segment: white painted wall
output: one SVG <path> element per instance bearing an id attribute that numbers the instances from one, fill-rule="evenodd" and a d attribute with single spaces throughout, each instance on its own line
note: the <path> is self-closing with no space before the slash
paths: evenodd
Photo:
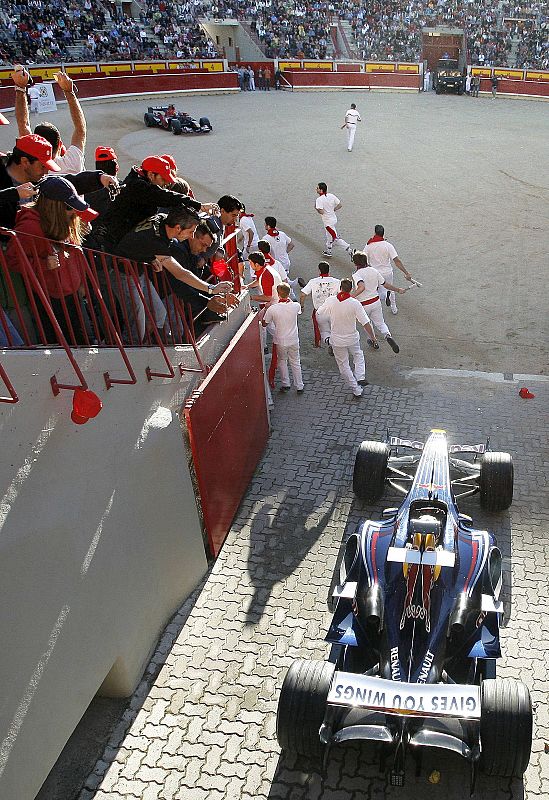
<path id="1" fill-rule="evenodd" d="M 131 693 L 166 622 L 204 574 L 207 566 L 180 418 L 181 405 L 196 383 L 196 375 L 146 381 L 145 367 L 163 367 L 159 350 L 129 349 L 139 384 L 106 389 L 101 375 L 107 368 L 113 376 L 124 376 L 120 354 L 114 350 L 77 350 L 78 360 L 92 389 L 105 403 L 98 417 L 79 427 L 70 420 L 73 392 L 63 391 L 54 398 L 48 380 L 54 372 L 61 382 L 74 383 L 64 351 L 0 351 L 0 358 L 21 399 L 15 406 L 0 404 L 0 638 L 2 654 L 0 660 L 0 798 L 7 800 L 32 800 L 96 691 L 125 695 Z M 200 346 L 206 360 L 213 364 L 250 310 L 247 300 Z M 190 347 L 169 350 L 173 364 L 183 361 L 196 365 Z"/>

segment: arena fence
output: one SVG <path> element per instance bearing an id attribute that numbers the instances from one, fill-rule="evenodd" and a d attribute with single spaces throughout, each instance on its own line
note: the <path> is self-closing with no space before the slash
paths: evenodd
<path id="1" fill-rule="evenodd" d="M 147 378 L 173 378 L 177 372 L 196 371 L 206 375 L 209 369 L 202 361 L 197 344 L 197 326 L 201 325 L 205 309 L 194 310 L 175 293 L 164 271 L 157 272 L 150 266 L 87 248 L 82 248 L 0 228 L 5 245 L 0 251 L 0 347 L 10 349 L 63 348 L 78 382 L 61 385 L 53 375 L 50 384 L 55 395 L 62 389 L 88 388 L 73 352 L 74 348 L 118 348 L 127 373 L 124 377 L 103 373 L 107 389 L 116 384 L 136 384 L 137 378 L 131 363 L 131 348 L 151 348 L 151 363 L 156 364 L 155 350 L 165 364 L 162 369 L 148 365 L 145 370 Z M 196 356 L 197 368 L 172 364 L 166 349 L 183 344 L 191 345 Z M 228 252 L 228 262 L 235 275 L 236 292 L 240 292 L 236 244 L 237 229 L 233 227 L 223 242 Z M 17 402 L 17 396 L 5 370 L 0 367 L 0 375 L 10 396 L 0 397 L 0 402 Z M 45 251 L 51 253 L 45 260 Z"/>

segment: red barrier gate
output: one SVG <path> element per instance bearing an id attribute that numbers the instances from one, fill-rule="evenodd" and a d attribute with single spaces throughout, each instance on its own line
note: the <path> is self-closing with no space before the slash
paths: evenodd
<path id="1" fill-rule="evenodd" d="M 229 530 L 236 512 L 266 445 L 269 433 L 258 316 L 254 315 L 248 319 L 207 378 L 186 402 L 184 410 L 201 501 L 204 523 L 211 555 L 217 556 Z"/>

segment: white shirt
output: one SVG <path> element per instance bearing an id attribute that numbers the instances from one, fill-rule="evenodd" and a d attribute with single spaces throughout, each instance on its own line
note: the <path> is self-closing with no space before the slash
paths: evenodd
<path id="1" fill-rule="evenodd" d="M 364 267 L 357 270 L 352 276 L 353 282 L 356 290 L 359 282 L 364 282 L 364 291 L 355 298 L 361 303 L 378 296 L 378 287 L 383 284 L 385 279 L 380 272 L 372 267 Z"/>
<path id="2" fill-rule="evenodd" d="M 355 109 L 349 109 L 345 115 L 345 122 L 348 126 L 349 124 L 356 125 L 357 121 L 362 121 L 359 112 Z"/>
<path id="3" fill-rule="evenodd" d="M 287 249 L 288 245 L 292 242 L 291 238 L 283 231 L 279 231 L 278 236 L 274 237 L 268 234 L 265 234 L 262 239 L 270 244 L 270 251 L 273 258 L 279 261 L 284 266 L 287 271 L 290 267 L 290 261 Z"/>
<path id="4" fill-rule="evenodd" d="M 275 259 L 273 264 L 269 265 L 273 271 L 274 269 L 280 275 L 281 281 L 287 283 L 289 279 L 288 280 L 288 275 L 286 271 L 282 265 L 279 261 Z"/>
<path id="5" fill-rule="evenodd" d="M 339 291 L 340 285 L 340 280 L 329 275 L 316 277 L 310 280 L 301 290 L 303 294 L 312 296 L 313 308 L 318 309 L 328 297 L 335 295 Z"/>
<path id="6" fill-rule="evenodd" d="M 56 164 L 61 168 L 61 172 L 54 172 L 50 174 L 61 176 L 64 174 L 77 174 L 85 170 L 84 159 L 84 154 L 79 148 L 74 145 L 70 145 L 63 156 L 59 156 L 54 159 Z"/>
<path id="7" fill-rule="evenodd" d="M 335 347 L 342 347 L 351 346 L 359 342 L 359 333 L 356 328 L 357 321 L 362 325 L 369 323 L 369 318 L 360 302 L 352 297 L 341 301 L 335 295 L 328 298 L 318 310 L 318 315 L 329 318 L 331 323 L 330 344 Z"/>
<path id="8" fill-rule="evenodd" d="M 257 249 L 257 245 L 259 241 L 259 236 L 253 219 L 254 218 L 248 215 L 241 215 L 240 217 L 239 226 L 243 234 L 244 242 L 244 246 L 249 252 L 253 249 Z M 249 236 L 248 235 L 248 231 L 252 231 L 253 236 L 251 244 L 248 245 Z"/>
<path id="9" fill-rule="evenodd" d="M 322 220 L 325 226 L 335 226 L 337 223 L 337 217 L 335 213 L 335 209 L 340 203 L 339 198 L 332 193 L 328 193 L 318 196 L 315 203 L 316 210 L 322 210 Z"/>
<path id="10" fill-rule="evenodd" d="M 397 251 L 391 243 L 384 241 L 374 242 L 365 246 L 364 251 L 367 256 L 369 266 L 373 267 L 379 271 L 382 275 L 386 276 L 392 272 L 392 259 L 398 257 Z"/>
<path id="11" fill-rule="evenodd" d="M 299 303 L 291 301 L 286 303 L 282 301 L 268 307 L 265 313 L 264 321 L 268 323 L 274 323 L 274 327 L 273 342 L 279 346 L 288 347 L 294 345 L 299 345 L 297 318 L 301 312 L 301 308 Z"/>

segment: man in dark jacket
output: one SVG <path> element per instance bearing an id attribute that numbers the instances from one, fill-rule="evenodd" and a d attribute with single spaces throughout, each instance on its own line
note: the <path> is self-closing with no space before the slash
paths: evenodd
<path id="1" fill-rule="evenodd" d="M 185 208 L 195 213 L 201 210 L 211 213 L 217 206 L 213 204 L 203 204 L 185 195 L 170 191 L 169 186 L 175 178 L 171 165 L 161 156 L 149 156 L 142 162 L 141 167 L 132 167 L 122 186 L 120 191 L 101 218 L 94 231 L 95 241 L 107 252 L 115 252 L 117 244 L 141 222 L 157 213 L 159 208 Z"/>

